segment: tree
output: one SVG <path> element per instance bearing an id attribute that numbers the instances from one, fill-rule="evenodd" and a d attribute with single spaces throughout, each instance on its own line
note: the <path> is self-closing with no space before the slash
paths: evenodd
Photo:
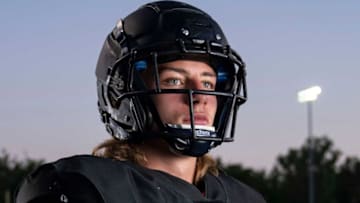
<path id="1" fill-rule="evenodd" d="M 299 203 L 308 202 L 308 172 L 309 168 L 308 163 L 310 140 L 307 140 L 306 142 L 299 150 L 295 149 L 290 149 L 287 155 L 280 155 L 277 160 L 277 163 L 270 174 L 268 182 L 271 182 L 274 190 L 273 194 L 271 198 L 275 198 L 269 202 L 281 202 L 288 203 L 286 202 Z M 336 188 L 336 165 L 339 159 L 340 154 L 341 154 L 339 150 L 333 148 L 333 142 L 325 136 L 313 138 L 314 146 L 314 168 L 311 170 L 315 170 L 315 202 L 321 203 L 324 202 L 329 203 L 336 202 L 335 194 Z"/>
<path id="2" fill-rule="evenodd" d="M 301 203 L 308 202 L 308 172 L 309 168 L 308 163 L 310 141 L 307 139 L 303 146 L 298 149 L 291 149 L 284 155 L 279 155 L 276 163 L 272 170 L 268 174 L 261 170 L 257 171 L 250 168 L 246 168 L 239 164 L 223 165 L 219 159 L 218 161 L 229 175 L 230 175 L 249 185 L 261 193 L 268 202 L 285 203 Z M 314 154 L 314 162 L 315 178 L 315 202 L 320 203 L 360 203 L 360 159 L 356 157 L 346 157 L 343 163 L 339 163 L 341 152 L 335 148 L 333 142 L 326 136 L 313 138 Z"/>
<path id="3" fill-rule="evenodd" d="M 257 171 L 250 168 L 246 168 L 244 167 L 240 164 L 232 164 L 224 167 L 224 171 L 228 174 L 253 188 L 256 188 L 257 191 L 264 195 L 270 193 L 269 188 L 267 184 L 266 178 L 266 174 L 264 170 L 261 170 Z"/>
<path id="4" fill-rule="evenodd" d="M 360 162 L 359 158 L 353 157 L 347 157 L 343 165 L 341 166 L 340 167 L 337 179 L 338 179 L 337 190 L 337 196 L 338 202 L 355 203 L 360 203 Z"/>
<path id="5" fill-rule="evenodd" d="M 18 160 L 14 158 L 10 157 L 10 155 L 4 150 L 2 150 L 0 156 L 0 202 L 4 201 L 8 201 L 10 196 L 10 202 L 12 202 L 11 197 L 13 197 L 16 189 L 22 181 L 24 177 L 45 161 L 41 160 L 35 160 L 28 158 L 22 160 Z"/>

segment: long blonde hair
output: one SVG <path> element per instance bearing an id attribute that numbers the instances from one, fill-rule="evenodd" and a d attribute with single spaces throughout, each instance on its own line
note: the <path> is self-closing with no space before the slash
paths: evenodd
<path id="1" fill-rule="evenodd" d="M 92 154 L 96 156 L 114 159 L 119 160 L 127 160 L 140 165 L 144 166 L 147 161 L 145 154 L 141 150 L 138 144 L 133 144 L 126 141 L 121 141 L 114 139 L 108 139 L 94 148 Z M 213 175 L 218 176 L 218 170 L 216 161 L 212 157 L 208 155 L 204 155 L 197 158 L 196 168 L 195 173 L 194 180 L 194 184 L 196 184 L 204 177 L 207 172 Z"/>

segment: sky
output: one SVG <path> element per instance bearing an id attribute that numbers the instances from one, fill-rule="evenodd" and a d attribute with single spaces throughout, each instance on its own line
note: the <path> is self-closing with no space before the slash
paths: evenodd
<path id="1" fill-rule="evenodd" d="M 304 142 L 307 136 L 307 124 L 306 105 L 297 102 L 297 92 L 313 85 L 320 85 L 323 91 L 313 106 L 314 136 L 327 135 L 334 143 L 334 147 L 342 151 L 344 156 L 360 156 L 360 124 L 359 119 L 360 89 L 360 2 L 355 0 L 343 1 L 328 0 L 312 1 L 264 1 L 215 1 L 187 0 L 186 2 L 200 8 L 210 14 L 222 27 L 230 44 L 242 57 L 247 64 L 248 102 L 239 109 L 235 142 L 224 144 L 210 152 L 216 157 L 221 157 L 225 163 L 241 163 L 245 166 L 260 169 L 271 169 L 280 154 L 285 154 L 291 148 L 299 148 Z M 92 148 L 104 140 L 110 138 L 99 118 L 97 108 L 95 68 L 99 52 L 107 34 L 111 31 L 117 20 L 124 17 L 148 1 L 135 0 L 131 1 L 112 0 L 106 1 L 33 1 L 0 1 L 0 148 L 19 158 L 26 157 L 53 161 L 65 156 L 90 153 Z"/>

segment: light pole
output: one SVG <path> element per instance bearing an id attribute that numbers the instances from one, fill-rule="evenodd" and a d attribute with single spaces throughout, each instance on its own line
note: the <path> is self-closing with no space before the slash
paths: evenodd
<path id="1" fill-rule="evenodd" d="M 308 88 L 298 92 L 298 102 L 303 103 L 307 103 L 307 108 L 308 126 L 307 124 L 308 130 L 309 147 L 308 150 L 309 155 L 308 166 L 308 191 L 309 195 L 308 197 L 309 203 L 315 203 L 315 187 L 314 173 L 315 169 L 314 162 L 314 152 L 313 131 L 313 117 L 312 106 L 321 92 L 321 88 L 318 86 L 315 86 Z"/>

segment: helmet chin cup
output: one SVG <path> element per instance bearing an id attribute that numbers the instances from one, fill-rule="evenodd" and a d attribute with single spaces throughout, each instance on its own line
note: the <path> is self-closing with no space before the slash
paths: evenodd
<path id="1" fill-rule="evenodd" d="M 197 157 L 205 154 L 212 148 L 213 148 L 216 141 L 216 134 L 214 126 L 195 125 L 193 129 L 192 126 L 188 124 L 166 124 L 166 129 L 163 134 L 164 138 L 174 150 L 184 155 L 193 156 Z M 171 136 L 175 134 L 177 136 Z"/>

